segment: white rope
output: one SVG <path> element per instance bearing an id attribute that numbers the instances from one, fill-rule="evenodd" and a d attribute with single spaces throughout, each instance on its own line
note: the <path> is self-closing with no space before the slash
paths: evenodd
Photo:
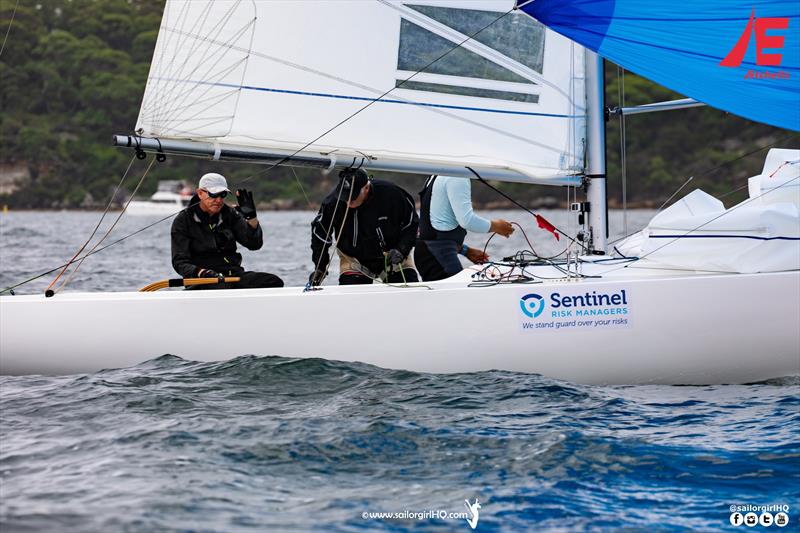
<path id="1" fill-rule="evenodd" d="M 339 186 L 339 191 L 332 216 L 324 240 L 323 248 L 327 245 L 329 249 L 323 251 L 318 259 L 314 270 L 318 271 L 323 257 L 327 252 L 328 256 L 328 262 L 323 276 L 319 283 L 321 284 L 328 274 L 330 265 L 330 253 L 331 245 L 328 244 L 335 219 L 335 216 L 338 209 L 341 198 L 343 187 Z M 341 236 L 349 209 L 349 204 L 352 199 L 353 188 L 351 185 L 347 203 L 341 226 L 336 235 L 336 239 L 332 246 L 334 249 L 338 249 L 338 241 L 340 240 Z M 353 184 L 355 181 L 353 177 Z"/>
<path id="2" fill-rule="evenodd" d="M 313 208 L 313 207 L 299 178 L 296 172 L 295 171 L 294 167 L 290 167 L 291 170 L 294 176 L 295 180 L 300 188 L 309 208 Z M 327 241 L 327 236 L 326 239 Z"/>

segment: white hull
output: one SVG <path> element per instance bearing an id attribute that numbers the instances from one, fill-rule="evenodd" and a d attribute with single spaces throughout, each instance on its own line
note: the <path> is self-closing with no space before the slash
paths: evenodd
<path id="1" fill-rule="evenodd" d="M 4 374 L 67 374 L 130 366 L 166 353 L 197 361 L 219 361 L 246 354 L 326 358 L 422 372 L 459 373 L 494 369 L 535 373 L 563 380 L 592 384 L 694 384 L 745 383 L 800 373 L 800 272 L 709 275 L 617 268 L 606 263 L 584 265 L 582 274 L 605 273 L 603 279 L 585 278 L 580 281 L 554 280 L 536 284 L 469 287 L 471 270 L 450 280 L 428 284 L 434 289 L 379 286 L 331 287 L 305 294 L 300 288 L 212 291 L 166 291 L 154 293 L 101 293 L 61 294 L 47 300 L 42 296 L 0 297 L 0 371 Z M 620 295 L 624 290 L 625 314 L 595 317 L 600 320 L 625 317 L 625 325 L 592 326 L 590 318 L 566 318 L 558 329 L 552 316 L 553 292 L 562 295 L 599 294 Z M 549 305 L 537 319 L 524 316 L 519 299 L 532 292 L 542 296 Z M 554 278 L 557 272 L 549 267 L 529 267 L 527 271 Z M 553 326 L 536 328 L 541 322 L 554 322 Z"/>
<path id="2" fill-rule="evenodd" d="M 126 209 L 126 215 L 135 216 L 173 215 L 184 209 L 185 205 L 179 201 L 168 203 L 145 201 L 131 201 Z"/>

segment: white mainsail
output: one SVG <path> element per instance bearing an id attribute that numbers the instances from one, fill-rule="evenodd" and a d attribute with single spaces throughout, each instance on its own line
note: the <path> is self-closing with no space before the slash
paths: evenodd
<path id="1" fill-rule="evenodd" d="M 335 155 L 341 162 L 353 157 L 397 160 L 511 170 L 540 180 L 580 174 L 583 169 L 586 131 L 584 73 L 584 49 L 511 8 L 514 0 L 370 0 L 243 1 L 239 0 L 168 0 L 137 125 L 140 135 L 295 151 L 314 141 L 305 151 Z M 359 114 L 339 124 L 388 91 L 392 91 Z"/>

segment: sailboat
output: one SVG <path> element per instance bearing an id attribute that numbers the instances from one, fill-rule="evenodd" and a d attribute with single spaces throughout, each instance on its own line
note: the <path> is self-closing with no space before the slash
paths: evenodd
<path id="1" fill-rule="evenodd" d="M 519 371 L 588 384 L 705 384 L 753 382 L 800 373 L 800 152 L 771 149 L 761 174 L 750 178 L 750 198 L 730 208 L 701 191 L 694 191 L 657 215 L 643 231 L 609 249 L 607 222 L 602 56 L 697 100 L 650 106 L 668 108 L 707 104 L 754 120 L 800 131 L 800 42 L 796 2 L 675 2 L 514 0 L 235 1 L 167 0 L 135 134 L 115 136 L 114 143 L 140 152 L 334 169 L 357 166 L 369 170 L 436 174 L 586 189 L 586 200 L 572 205 L 583 226 L 578 236 L 558 235 L 570 244 L 568 257 L 548 260 L 522 253 L 495 264 L 472 267 L 447 280 L 406 285 L 326 286 L 312 292 L 300 287 L 254 290 L 75 293 L 0 298 L 0 371 L 5 374 L 86 372 L 133 365 L 166 352 L 204 362 L 247 354 L 327 358 L 423 372 Z M 235 316 L 219 341 L 189 326 L 209 316 Z"/>

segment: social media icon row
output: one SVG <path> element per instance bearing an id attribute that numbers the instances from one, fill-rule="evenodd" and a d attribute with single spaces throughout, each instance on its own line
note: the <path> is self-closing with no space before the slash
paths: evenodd
<path id="1" fill-rule="evenodd" d="M 789 519 L 788 515 L 786 513 L 780 512 L 774 515 L 768 512 L 764 512 L 758 515 L 752 512 L 745 514 L 735 512 L 730 515 L 730 523 L 734 526 L 738 526 L 745 525 L 751 527 L 758 525 L 767 526 L 775 525 L 779 527 L 784 527 L 788 525 Z"/>

